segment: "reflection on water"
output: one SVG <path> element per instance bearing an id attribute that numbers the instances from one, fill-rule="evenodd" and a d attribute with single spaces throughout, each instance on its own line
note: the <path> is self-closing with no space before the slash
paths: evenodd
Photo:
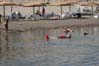
<path id="1" fill-rule="evenodd" d="M 20 32 L 18 31 L 10 31 L 7 33 L 4 32 L 6 31 L 0 31 L 0 66 L 99 66 L 99 35 L 98 37 L 99 31 L 99 27 L 72 27 L 73 30 L 72 37 L 71 39 L 58 39 L 46 41 L 44 40 L 44 36 L 47 32 L 50 36 L 57 36 L 61 34 L 63 29 L 62 28 L 52 29 L 39 29 L 27 31 Z M 88 32 L 88 35 L 86 36 L 83 35 L 84 32 Z"/>

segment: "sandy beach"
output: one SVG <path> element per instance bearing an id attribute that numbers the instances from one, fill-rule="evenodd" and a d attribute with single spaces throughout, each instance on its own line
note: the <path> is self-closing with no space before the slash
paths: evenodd
<path id="1" fill-rule="evenodd" d="M 58 20 L 43 20 L 29 21 L 22 21 L 24 20 L 16 21 L 10 21 L 9 24 L 9 30 L 26 30 L 38 28 L 55 28 L 67 26 L 71 27 L 74 26 L 88 26 L 99 25 L 99 19 L 91 18 L 83 18 L 81 19 L 72 19 Z M 0 25 L 0 29 L 5 29 L 4 24 L 4 23 Z"/>

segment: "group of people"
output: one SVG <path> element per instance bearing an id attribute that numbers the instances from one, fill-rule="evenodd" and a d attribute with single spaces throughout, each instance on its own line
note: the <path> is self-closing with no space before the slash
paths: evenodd
<path id="1" fill-rule="evenodd" d="M 17 20 L 21 18 L 22 16 L 23 15 L 19 12 L 14 12 L 11 14 L 12 20 Z"/>

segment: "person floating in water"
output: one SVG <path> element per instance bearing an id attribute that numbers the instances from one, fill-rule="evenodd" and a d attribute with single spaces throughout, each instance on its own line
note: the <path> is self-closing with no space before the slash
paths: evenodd
<path id="1" fill-rule="evenodd" d="M 71 34 L 72 30 L 70 28 L 66 27 L 64 27 L 64 31 L 63 29 L 64 35 L 57 37 L 60 38 L 71 38 Z"/>
<path id="2" fill-rule="evenodd" d="M 9 19 L 4 20 L 6 21 L 5 25 L 5 29 L 7 33 L 8 31 L 8 27 Z"/>
<path id="3" fill-rule="evenodd" d="M 72 30 L 70 28 L 64 27 L 63 33 L 65 34 L 63 35 L 61 35 L 57 37 L 49 37 L 47 33 L 45 36 L 45 40 L 47 41 L 52 38 L 53 39 L 63 39 L 67 38 L 70 39 L 71 38 L 71 34 Z"/>
<path id="4" fill-rule="evenodd" d="M 66 27 L 64 27 L 64 32 L 66 37 L 71 38 L 71 34 L 72 30 L 70 28 Z"/>

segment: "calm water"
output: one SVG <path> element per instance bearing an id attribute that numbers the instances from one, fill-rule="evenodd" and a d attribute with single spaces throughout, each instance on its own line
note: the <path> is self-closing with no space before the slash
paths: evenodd
<path id="1" fill-rule="evenodd" d="M 7 35 L 5 32 L 6 31 L 0 31 L 0 66 L 99 66 L 99 27 L 73 27 L 71 28 L 75 31 L 72 34 L 72 38 L 70 39 L 58 39 L 46 41 L 44 40 L 44 36 L 47 32 L 50 36 L 57 36 L 61 34 L 63 33 L 60 31 L 64 30 L 62 28 L 52 29 L 40 29 L 25 31 L 9 31 Z M 89 33 L 89 35 L 85 36 L 83 34 L 85 31 Z"/>

